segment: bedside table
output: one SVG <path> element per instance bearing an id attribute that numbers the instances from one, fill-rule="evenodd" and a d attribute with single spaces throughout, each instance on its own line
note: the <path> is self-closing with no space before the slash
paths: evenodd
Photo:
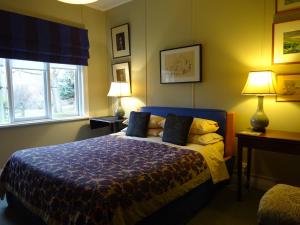
<path id="1" fill-rule="evenodd" d="M 251 167 L 252 149 L 254 148 L 259 151 L 267 151 L 283 153 L 287 154 L 291 154 L 300 155 L 300 133 L 295 132 L 291 132 L 270 130 L 266 130 L 266 132 L 258 135 L 253 135 L 248 132 L 250 130 L 247 130 L 247 133 L 242 131 L 237 133 L 236 136 L 238 140 L 238 150 L 237 154 L 238 154 L 237 160 L 238 184 L 238 190 L 237 197 L 240 201 L 242 197 L 242 164 L 243 148 L 245 147 L 247 151 L 247 168 L 246 175 L 247 179 L 246 186 L 248 189 L 250 186 L 250 175 Z"/>
<path id="2" fill-rule="evenodd" d="M 118 132 L 127 126 L 121 123 L 125 120 L 125 118 L 121 119 L 116 118 L 118 117 L 112 116 L 106 116 L 104 117 L 100 117 L 90 118 L 90 128 L 93 129 L 101 128 L 109 126 L 110 128 L 110 132 L 113 133 Z"/>

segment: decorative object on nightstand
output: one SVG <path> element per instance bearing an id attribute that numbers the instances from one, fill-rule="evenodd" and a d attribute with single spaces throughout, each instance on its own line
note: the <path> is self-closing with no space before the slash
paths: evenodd
<path id="1" fill-rule="evenodd" d="M 263 102 L 264 96 L 276 95 L 275 84 L 276 84 L 274 72 L 270 71 L 251 71 L 253 72 L 249 72 L 248 78 L 244 88 L 242 92 L 243 95 L 256 95 L 258 98 L 258 103 L 257 110 L 253 116 L 252 116 L 250 121 L 254 131 L 264 132 L 269 123 L 269 119 L 268 118 L 264 112 L 263 107 Z"/>
<path id="2" fill-rule="evenodd" d="M 129 83 L 125 82 L 112 82 L 110 88 L 109 92 L 108 92 L 107 96 L 112 97 L 117 97 L 118 99 L 118 105 L 115 111 L 115 115 L 118 119 L 122 119 L 124 117 L 125 113 L 124 109 L 123 109 L 121 101 L 121 97 L 127 97 L 131 95 L 130 87 Z"/>

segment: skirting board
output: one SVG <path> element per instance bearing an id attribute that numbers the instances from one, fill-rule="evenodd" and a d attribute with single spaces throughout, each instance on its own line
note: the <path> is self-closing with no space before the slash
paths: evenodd
<path id="1" fill-rule="evenodd" d="M 253 175 L 250 179 L 250 186 L 260 190 L 266 191 L 267 190 L 274 186 L 274 185 L 278 183 L 278 181 L 277 181 L 273 178 L 265 176 Z"/>
<path id="2" fill-rule="evenodd" d="M 272 187 L 276 184 L 279 183 L 277 179 L 276 181 L 276 178 L 264 176 L 258 175 L 251 175 L 250 178 L 250 187 L 253 188 L 264 191 L 266 191 Z M 232 176 L 232 180 L 236 183 L 237 183 L 237 174 L 235 170 Z M 246 176 L 243 175 L 243 184 L 245 184 L 246 180 Z"/>

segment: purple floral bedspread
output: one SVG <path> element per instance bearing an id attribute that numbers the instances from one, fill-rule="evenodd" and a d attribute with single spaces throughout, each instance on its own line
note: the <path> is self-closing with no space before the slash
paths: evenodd
<path id="1" fill-rule="evenodd" d="M 0 194 L 2 198 L 7 190 L 15 195 L 29 208 L 43 218 L 47 224 L 75 225 L 106 225 L 113 224 L 116 209 L 128 208 L 136 202 L 147 201 L 155 195 L 163 193 L 171 189 L 177 184 L 183 184 L 199 174 L 208 167 L 200 154 L 191 150 L 179 149 L 162 144 L 117 137 L 118 136 L 109 135 L 76 142 L 58 145 L 22 150 L 13 154 L 7 163 L 0 178 Z"/>

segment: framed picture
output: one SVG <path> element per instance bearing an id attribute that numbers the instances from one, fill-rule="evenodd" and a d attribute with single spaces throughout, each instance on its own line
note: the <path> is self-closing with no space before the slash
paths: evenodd
<path id="1" fill-rule="evenodd" d="M 273 24 L 273 63 L 277 64 L 286 63 L 300 63 L 300 20 L 295 20 L 295 21 Z"/>
<path id="2" fill-rule="evenodd" d="M 276 12 L 280 12 L 285 11 L 297 9 L 299 8 L 300 10 L 300 0 L 276 0 Z"/>
<path id="3" fill-rule="evenodd" d="M 162 50 L 160 52 L 160 84 L 180 83 L 201 82 L 201 63 L 202 59 L 201 52 L 201 44 L 196 45 L 188 46 L 178 48 Z"/>
<path id="4" fill-rule="evenodd" d="M 125 62 L 127 63 L 122 63 L 114 64 L 112 65 L 113 77 L 113 82 L 126 82 L 130 84 L 131 83 L 130 74 L 130 66 L 129 62 Z"/>
<path id="5" fill-rule="evenodd" d="M 300 101 L 300 74 L 296 74 L 292 75 L 277 75 L 277 92 L 276 101 Z"/>
<path id="6" fill-rule="evenodd" d="M 113 58 L 117 58 L 127 56 L 131 55 L 130 54 L 130 41 L 129 28 L 129 24 L 125 24 L 113 28 L 111 29 L 112 43 Z"/>

